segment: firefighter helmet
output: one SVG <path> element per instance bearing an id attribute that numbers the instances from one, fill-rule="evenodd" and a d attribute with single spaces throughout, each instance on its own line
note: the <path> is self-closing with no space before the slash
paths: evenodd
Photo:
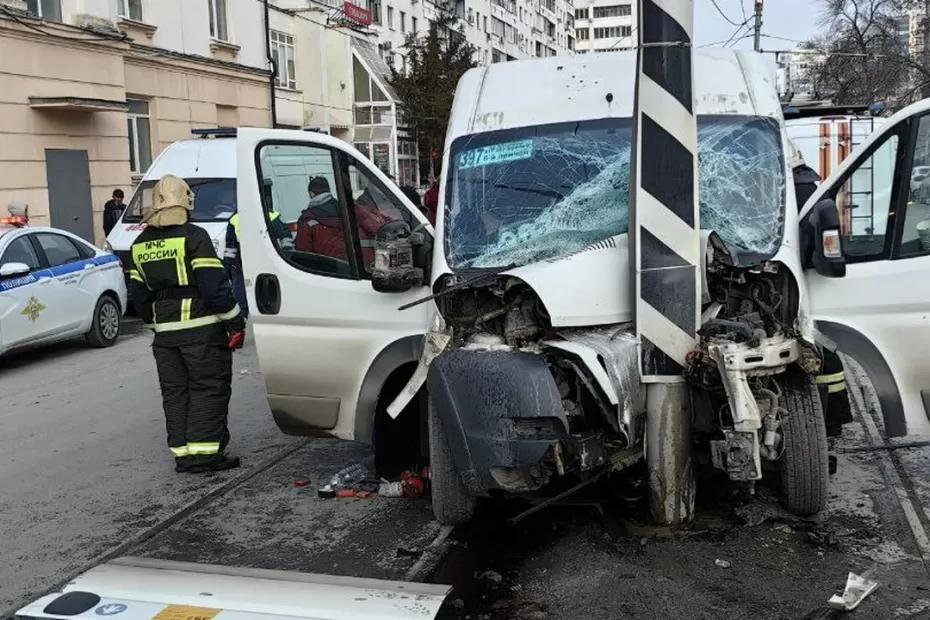
<path id="1" fill-rule="evenodd" d="M 193 209 L 193 194 L 188 184 L 182 179 L 176 176 L 168 174 L 162 177 L 155 186 L 153 192 L 153 199 L 152 210 L 155 211 L 172 207 L 182 207 L 189 211 Z"/>

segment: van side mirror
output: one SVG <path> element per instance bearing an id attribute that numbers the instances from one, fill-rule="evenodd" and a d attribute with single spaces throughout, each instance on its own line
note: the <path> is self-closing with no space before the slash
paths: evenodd
<path id="1" fill-rule="evenodd" d="M 0 279 L 10 278 L 20 276 L 26 275 L 30 272 L 30 268 L 27 264 L 15 262 L 4 263 L 0 269 Z"/>
<path id="2" fill-rule="evenodd" d="M 816 203 L 802 222 L 800 233 L 802 257 L 802 263 L 805 268 L 813 268 L 820 274 L 826 277 L 843 277 L 846 273 L 846 264 L 843 252 L 839 214 L 834 200 L 827 198 Z"/>
<path id="3" fill-rule="evenodd" d="M 427 276 L 426 259 L 431 253 L 431 239 L 421 230 L 413 231 L 405 221 L 392 221 L 381 227 L 375 237 L 374 264 L 372 270 L 372 287 L 379 292 L 403 292 L 425 283 Z"/>

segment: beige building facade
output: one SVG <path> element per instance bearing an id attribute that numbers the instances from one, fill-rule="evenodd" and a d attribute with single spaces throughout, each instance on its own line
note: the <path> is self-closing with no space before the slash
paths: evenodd
<path id="1" fill-rule="evenodd" d="M 143 21 L 117 18 L 112 22 L 124 32 L 87 28 L 87 15 L 71 19 L 86 22 L 78 26 L 11 11 L 5 2 L 0 7 L 0 211 L 11 202 L 27 203 L 33 225 L 49 225 L 69 230 L 99 245 L 103 243 L 102 209 L 114 189 L 123 188 L 128 202 L 134 184 L 151 161 L 171 142 L 191 137 L 191 129 L 224 126 L 271 126 L 271 93 L 267 69 L 238 63 L 241 46 L 229 41 L 214 41 L 206 55 L 177 52 L 152 45 L 156 27 Z M 261 57 L 252 65 L 261 65 Z"/>

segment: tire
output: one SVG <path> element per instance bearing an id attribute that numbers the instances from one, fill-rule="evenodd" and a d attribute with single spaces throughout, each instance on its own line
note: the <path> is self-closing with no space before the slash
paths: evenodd
<path id="1" fill-rule="evenodd" d="M 825 507 L 828 493 L 828 450 L 822 402 L 813 376 L 790 370 L 784 383 L 784 406 L 788 413 L 781 427 L 783 438 L 783 453 L 779 462 L 784 507 L 794 514 L 802 516 L 815 514 Z"/>
<path id="2" fill-rule="evenodd" d="M 438 522 L 444 525 L 457 525 L 469 522 L 473 517 L 478 499 L 469 494 L 466 489 L 454 461 L 442 421 L 430 399 L 428 415 L 431 494 L 434 516 Z"/>
<path id="3" fill-rule="evenodd" d="M 119 304 L 111 297 L 105 294 L 98 301 L 95 307 L 91 327 L 85 336 L 87 343 L 94 347 L 103 348 L 113 346 L 118 339 L 121 320 L 121 314 Z"/>

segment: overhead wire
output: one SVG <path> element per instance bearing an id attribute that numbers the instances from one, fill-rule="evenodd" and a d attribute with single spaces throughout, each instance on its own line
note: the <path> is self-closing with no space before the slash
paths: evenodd
<path id="1" fill-rule="evenodd" d="M 721 16 L 725 20 L 732 25 L 737 26 L 741 25 L 739 22 L 735 21 L 728 16 L 720 7 L 717 0 L 710 0 L 712 4 Z M 741 8 L 742 6 L 742 2 L 740 2 Z M 743 24 L 747 23 L 744 20 Z"/>

